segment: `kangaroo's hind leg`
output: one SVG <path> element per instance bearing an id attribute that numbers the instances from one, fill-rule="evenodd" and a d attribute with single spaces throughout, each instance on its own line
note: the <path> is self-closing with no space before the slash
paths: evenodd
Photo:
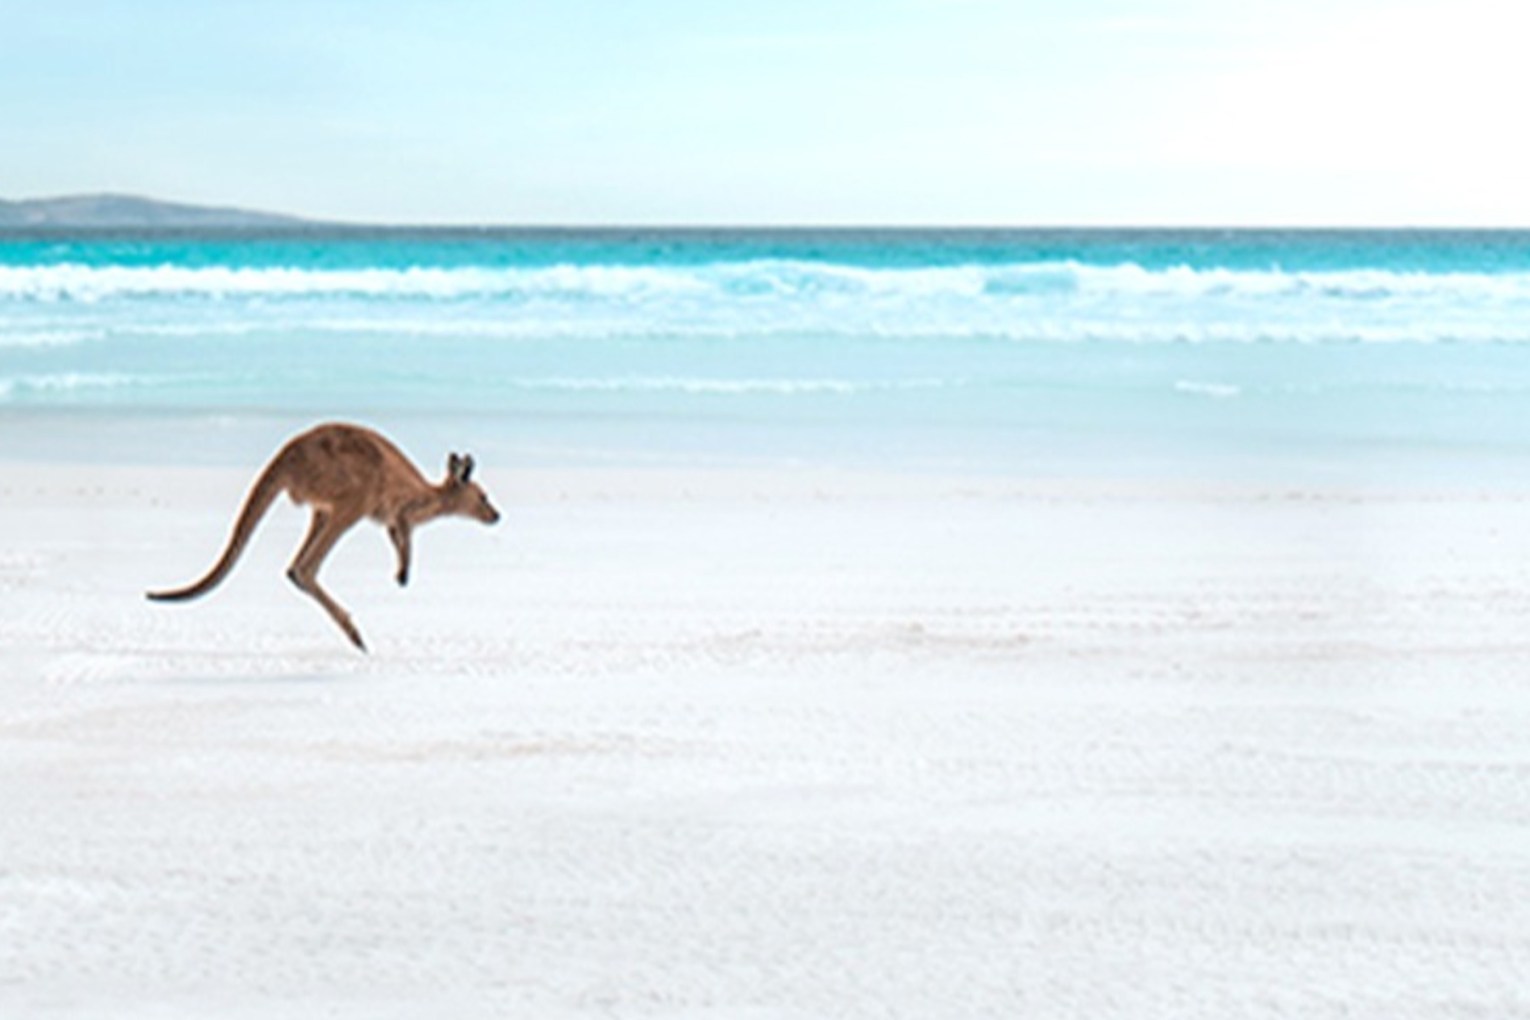
<path id="1" fill-rule="evenodd" d="M 321 565 L 340 537 L 356 522 L 356 518 L 341 517 L 326 509 L 315 508 L 308 533 L 288 571 L 288 577 L 298 588 L 316 600 L 328 613 L 356 647 L 362 651 L 366 650 L 362 637 L 348 613 L 318 583 L 317 576 Z"/>
<path id="2" fill-rule="evenodd" d="M 409 578 L 411 551 L 411 533 L 408 525 L 399 521 L 389 525 L 388 532 L 397 552 L 398 560 L 398 567 L 395 578 L 400 587 L 407 585 Z"/>

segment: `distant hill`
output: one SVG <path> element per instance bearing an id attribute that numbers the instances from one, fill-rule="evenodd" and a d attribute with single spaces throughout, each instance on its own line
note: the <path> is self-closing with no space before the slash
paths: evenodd
<path id="1" fill-rule="evenodd" d="M 235 208 L 204 206 L 160 201 L 137 196 L 117 194 L 92 194 L 12 201 L 0 200 L 0 229 L 170 228 L 267 228 L 299 226 L 313 222 L 295 217 Z"/>

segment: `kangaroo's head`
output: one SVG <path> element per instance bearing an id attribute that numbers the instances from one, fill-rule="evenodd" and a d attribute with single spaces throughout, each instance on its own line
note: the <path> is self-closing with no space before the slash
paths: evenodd
<path id="1" fill-rule="evenodd" d="M 443 499 L 442 509 L 444 513 L 470 517 L 487 524 L 496 524 L 500 516 L 481 486 L 471 480 L 474 463 L 472 456 L 452 453 L 448 458 L 447 477 L 441 488 Z"/>

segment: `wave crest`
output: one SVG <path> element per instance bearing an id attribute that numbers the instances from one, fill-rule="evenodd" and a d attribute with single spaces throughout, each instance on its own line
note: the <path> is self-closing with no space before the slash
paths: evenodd
<path id="1" fill-rule="evenodd" d="M 802 260 L 769 259 L 692 265 L 560 265 L 516 268 L 448 267 L 333 269 L 274 267 L 93 266 L 76 263 L 30 266 L 0 266 L 0 301 L 102 301 L 117 298 L 176 297 L 348 297 L 371 299 L 549 298 L 553 299 L 652 298 L 810 299 L 827 296 L 917 299 L 960 298 L 1026 299 L 1065 296 L 1266 298 L 1284 296 L 1315 296 L 1351 300 L 1423 297 L 1530 301 L 1530 273 L 1415 272 L 1369 269 L 1283 271 L 1190 267 L 1148 268 L 1131 262 L 1102 266 L 1074 261 L 902 268 L 878 268 Z"/>
<path id="2" fill-rule="evenodd" d="M 1040 342 L 1530 342 L 1530 272 L 1420 272 L 1366 268 L 1298 271 L 1090 264 L 1071 260 L 882 268 L 793 258 L 688 264 L 435 267 L 336 269 L 84 265 L 0 266 L 0 348 L 66 346 L 107 335 L 198 337 L 280 331 L 517 339 L 824 336 L 875 339 L 907 337 Z"/>

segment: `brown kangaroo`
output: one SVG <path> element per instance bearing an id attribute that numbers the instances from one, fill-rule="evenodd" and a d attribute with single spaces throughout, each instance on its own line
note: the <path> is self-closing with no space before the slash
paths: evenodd
<path id="1" fill-rule="evenodd" d="M 358 649 L 366 651 L 362 638 L 347 612 L 319 585 L 316 574 L 339 538 L 366 516 L 386 527 L 398 554 L 397 583 L 408 584 L 412 528 L 437 517 L 451 515 L 471 517 L 490 525 L 500 517 L 481 487 L 472 481 L 473 457 L 450 454 L 445 480 L 433 486 L 399 449 L 379 433 L 360 426 L 335 423 L 321 425 L 290 439 L 255 480 L 236 520 L 223 554 L 202 579 L 182 589 L 147 593 L 149 599 L 173 601 L 194 599 L 212 590 L 230 573 L 258 524 L 276 498 L 285 491 L 297 505 L 307 504 L 314 508 L 309 530 L 287 573 L 289 579 L 324 608 Z"/>

